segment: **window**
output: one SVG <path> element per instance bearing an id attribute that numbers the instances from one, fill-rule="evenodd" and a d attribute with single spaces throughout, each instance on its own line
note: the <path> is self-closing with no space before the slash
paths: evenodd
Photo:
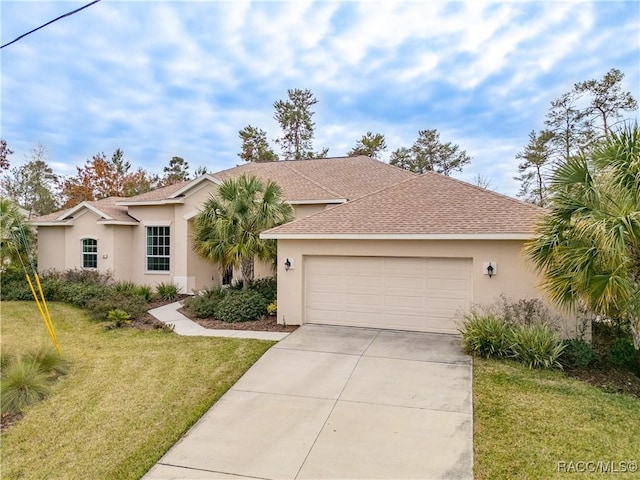
<path id="1" fill-rule="evenodd" d="M 97 268 L 97 240 L 95 239 L 88 238 L 82 240 L 82 267 L 85 268 L 93 269 Z"/>
<path id="2" fill-rule="evenodd" d="M 147 251 L 146 258 L 146 271 L 159 271 L 164 272 L 170 270 L 170 227 L 166 226 L 154 226 L 145 228 L 147 233 L 146 238 Z"/>

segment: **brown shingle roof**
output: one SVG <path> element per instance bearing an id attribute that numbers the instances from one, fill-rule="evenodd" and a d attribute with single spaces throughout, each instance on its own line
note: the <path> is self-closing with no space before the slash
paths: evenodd
<path id="1" fill-rule="evenodd" d="M 117 202 L 127 199 L 120 197 L 109 197 L 107 198 L 95 201 L 86 201 L 81 203 L 90 205 L 101 213 L 105 219 L 117 221 L 132 222 L 138 221 L 128 214 L 127 207 L 117 205 Z M 55 212 L 43 216 L 32 218 L 31 221 L 36 223 L 47 222 L 56 222 L 60 217 L 63 221 L 67 215 L 71 214 L 75 207 L 68 209 Z"/>
<path id="2" fill-rule="evenodd" d="M 543 213 L 543 209 L 461 181 L 435 173 L 426 173 L 349 202 L 267 231 L 267 236 L 294 235 L 373 235 L 386 234 L 390 235 L 471 234 L 496 234 L 531 233 L 536 222 Z"/>

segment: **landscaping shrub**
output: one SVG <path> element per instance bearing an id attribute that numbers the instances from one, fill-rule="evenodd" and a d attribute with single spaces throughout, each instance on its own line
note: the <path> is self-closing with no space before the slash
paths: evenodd
<path id="1" fill-rule="evenodd" d="M 83 308 L 87 307 L 88 304 L 96 299 L 107 298 L 113 293 L 109 286 L 101 284 L 87 284 L 71 282 L 62 282 L 59 286 L 57 297 L 52 300 L 65 302 Z"/>
<path id="2" fill-rule="evenodd" d="M 215 316 L 215 307 L 219 301 L 223 298 L 228 290 L 219 285 L 205 290 L 195 295 L 184 300 L 184 305 L 192 314 L 198 318 L 207 318 Z"/>
<path id="3" fill-rule="evenodd" d="M 162 282 L 164 283 L 159 283 L 156 287 L 156 294 L 158 298 L 164 301 L 175 301 L 178 297 L 180 289 L 178 286 L 172 283 L 166 283 Z"/>
<path id="4" fill-rule="evenodd" d="M 57 353 L 57 351 L 52 347 L 43 345 L 38 348 L 30 350 L 22 356 L 23 360 L 35 363 L 44 374 L 52 374 L 56 376 L 63 375 L 69 372 L 69 362 Z"/>
<path id="5" fill-rule="evenodd" d="M 127 312 L 120 309 L 116 309 L 108 312 L 108 318 L 111 322 L 110 328 L 120 328 L 124 326 L 130 322 L 131 316 Z"/>
<path id="6" fill-rule="evenodd" d="M 128 314 L 132 319 L 136 319 L 142 315 L 147 309 L 148 305 L 144 298 L 134 293 L 113 293 L 110 295 L 96 298 L 88 301 L 86 306 L 90 313 L 93 319 L 101 321 L 109 321 L 109 312 L 113 310 L 122 310 Z"/>
<path id="7" fill-rule="evenodd" d="M 9 266 L 0 275 L 0 298 L 7 301 L 12 300 L 16 300 L 20 301 L 25 300 L 29 300 L 33 298 L 25 277 L 25 274 L 22 268 L 18 268 L 14 266 Z"/>
<path id="8" fill-rule="evenodd" d="M 565 348 L 560 358 L 560 362 L 565 366 L 571 368 L 583 368 L 587 367 L 596 361 L 598 357 L 597 354 L 590 344 L 580 338 L 564 340 Z"/>
<path id="9" fill-rule="evenodd" d="M 565 347 L 565 345 L 555 332 L 545 324 L 538 324 L 524 325 L 516 324 L 511 327 L 511 349 L 513 357 L 530 368 L 562 368 L 559 359 Z"/>
<path id="10" fill-rule="evenodd" d="M 268 303 L 271 303 L 275 301 L 277 297 L 277 281 L 275 277 L 268 277 L 255 280 L 250 284 L 249 289 L 257 292 L 263 296 Z"/>
<path id="11" fill-rule="evenodd" d="M 275 316 L 277 313 L 277 301 L 274 301 L 267 306 L 267 313 L 271 316 Z"/>
<path id="12" fill-rule="evenodd" d="M 132 293 L 136 291 L 137 286 L 134 282 L 130 281 L 118 281 L 113 284 L 113 290 L 118 293 Z"/>
<path id="13" fill-rule="evenodd" d="M 559 316 L 552 313 L 540 299 L 520 299 L 516 301 L 509 299 L 504 295 L 500 295 L 500 299 L 492 309 L 496 315 L 502 318 L 508 323 L 513 325 L 517 324 L 522 325 L 546 325 L 555 330 L 562 321 Z"/>
<path id="14" fill-rule="evenodd" d="M 509 325 L 502 319 L 490 314 L 482 314 L 472 313 L 466 317 L 460 330 L 462 336 L 463 348 L 468 353 L 488 358 L 491 357 L 506 357 L 511 355 L 511 333 Z"/>
<path id="15" fill-rule="evenodd" d="M 144 299 L 147 303 L 151 302 L 151 301 L 153 297 L 153 292 L 151 287 L 147 285 L 140 285 L 135 287 L 134 292 L 137 295 Z"/>
<path id="16" fill-rule="evenodd" d="M 50 389 L 46 374 L 42 371 L 39 365 L 35 360 L 21 359 L 13 360 L 2 373 L 2 378 L 0 382 L 0 394 L 2 398 L 1 410 L 2 414 L 14 414 L 21 413 L 25 408 L 38 402 L 44 398 L 50 391 Z"/>
<path id="17" fill-rule="evenodd" d="M 220 320 L 231 323 L 255 320 L 260 318 L 265 315 L 268 303 L 259 293 L 249 290 L 229 290 L 223 298 L 219 301 L 215 307 L 215 316 Z"/>
<path id="18" fill-rule="evenodd" d="M 627 336 L 620 336 L 614 341 L 608 349 L 606 354 L 607 358 L 612 364 L 626 368 L 638 375 L 640 375 L 640 366 L 638 354 L 635 349 L 631 338 Z"/>

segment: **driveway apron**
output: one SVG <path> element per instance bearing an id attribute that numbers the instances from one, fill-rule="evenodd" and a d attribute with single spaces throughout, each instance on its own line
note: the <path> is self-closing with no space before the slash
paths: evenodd
<path id="1" fill-rule="evenodd" d="M 272 348 L 250 369 L 146 475 L 145 479 L 450 479 L 471 479 L 473 460 L 472 372 L 470 358 L 461 351 L 459 338 L 451 335 L 317 325 L 304 325 Z"/>

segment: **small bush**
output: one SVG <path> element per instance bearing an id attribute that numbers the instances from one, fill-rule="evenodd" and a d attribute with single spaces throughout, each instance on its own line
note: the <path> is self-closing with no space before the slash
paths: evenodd
<path id="1" fill-rule="evenodd" d="M 132 319 L 136 319 L 142 315 L 147 309 L 148 305 L 144 298 L 134 293 L 114 293 L 110 295 L 94 299 L 88 302 L 86 306 L 94 320 L 103 321 L 109 321 L 109 312 L 113 310 L 122 310 L 129 314 Z"/>
<path id="2" fill-rule="evenodd" d="M 559 337 L 546 324 L 518 325 L 511 327 L 511 350 L 516 359 L 530 368 L 562 368 L 559 359 L 565 347 L 565 345 Z"/>
<path id="3" fill-rule="evenodd" d="M 503 320 L 490 314 L 483 315 L 475 314 L 471 314 L 466 317 L 460 330 L 462 336 L 463 348 L 468 353 L 488 358 L 491 357 L 506 357 L 511 355 L 511 333 L 509 325 Z"/>
<path id="4" fill-rule="evenodd" d="M 156 294 L 158 298 L 164 301 L 175 301 L 178 297 L 180 291 L 180 287 L 172 283 L 166 283 L 162 282 L 164 283 L 159 283 L 156 287 Z"/>
<path id="5" fill-rule="evenodd" d="M 274 301 L 267 306 L 267 313 L 271 316 L 275 316 L 277 313 L 277 301 Z"/>
<path id="6" fill-rule="evenodd" d="M 547 307 L 541 299 L 521 299 L 514 301 L 508 298 L 504 295 L 500 295 L 500 299 L 494 307 L 496 315 L 503 318 L 506 322 L 513 325 L 517 324 L 526 326 L 533 325 L 546 325 L 550 328 L 557 330 L 562 321 L 559 316 L 553 314 Z"/>
<path id="7" fill-rule="evenodd" d="M 36 349 L 28 351 L 22 358 L 28 362 L 32 362 L 39 366 L 40 370 L 45 374 L 52 374 L 58 376 L 68 373 L 69 367 L 69 362 L 58 354 L 54 348 L 44 345 Z"/>
<path id="8" fill-rule="evenodd" d="M 589 343 L 580 338 L 572 338 L 564 341 L 565 347 L 560 360 L 563 365 L 570 368 L 586 368 L 597 360 L 598 356 Z"/>
<path id="9" fill-rule="evenodd" d="M 101 284 L 87 284 L 70 282 L 66 282 L 59 285 L 58 298 L 53 300 L 62 301 L 83 308 L 87 307 L 88 303 L 94 300 L 108 297 L 113 292 L 109 286 Z"/>
<path id="10" fill-rule="evenodd" d="M 113 284 L 113 290 L 118 293 L 133 293 L 137 287 L 137 286 L 134 282 L 130 281 L 118 281 Z"/>
<path id="11" fill-rule="evenodd" d="M 153 292 L 151 287 L 147 285 L 139 285 L 141 286 L 136 286 L 135 290 L 134 288 L 134 293 L 144 299 L 147 303 L 151 302 L 151 301 L 153 297 Z"/>
<path id="12" fill-rule="evenodd" d="M 108 319 L 112 322 L 110 328 L 120 328 L 124 326 L 130 322 L 131 316 L 125 311 L 120 309 L 116 309 L 108 312 Z"/>
<path id="13" fill-rule="evenodd" d="M 607 350 L 607 358 L 612 364 L 626 368 L 640 376 L 640 368 L 638 352 L 635 350 L 632 339 L 626 336 L 622 336 L 617 338 Z"/>
<path id="14" fill-rule="evenodd" d="M 10 265 L 0 275 L 0 299 L 8 301 L 12 300 L 16 300 L 20 301 L 25 300 L 29 300 L 33 298 L 28 284 L 23 269 Z"/>
<path id="15" fill-rule="evenodd" d="M 41 369 L 37 362 L 31 360 L 19 359 L 10 363 L 3 373 L 0 388 L 2 399 L 1 410 L 2 414 L 15 414 L 20 413 L 27 407 L 40 401 L 48 395 L 50 390 L 46 375 Z"/>
<path id="16" fill-rule="evenodd" d="M 275 301 L 277 297 L 277 282 L 275 277 L 268 277 L 256 280 L 250 283 L 249 289 L 257 292 L 263 296 L 265 300 L 271 303 Z"/>
<path id="17" fill-rule="evenodd" d="M 259 293 L 249 290 L 229 290 L 225 296 L 218 302 L 215 308 L 215 316 L 220 320 L 230 323 L 249 321 L 258 319 L 265 315 L 268 302 Z"/>

